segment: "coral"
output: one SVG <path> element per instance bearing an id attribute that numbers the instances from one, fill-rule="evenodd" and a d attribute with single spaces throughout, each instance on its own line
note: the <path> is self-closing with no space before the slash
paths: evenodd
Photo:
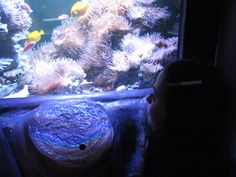
<path id="1" fill-rule="evenodd" d="M 28 5 L 22 0 L 0 0 L 0 26 L 1 30 L 0 39 L 0 56 L 3 60 L 0 64 L 1 71 L 0 82 L 0 97 L 4 97 L 12 93 L 17 92 L 24 87 L 24 67 L 21 61 L 23 57 L 20 52 L 22 48 L 18 43 L 20 40 L 25 39 L 26 34 L 28 29 L 31 27 L 32 21 L 29 15 L 32 11 Z"/>
<path id="2" fill-rule="evenodd" d="M 161 34 L 156 32 L 158 25 L 168 18 L 170 14 L 167 8 L 163 8 L 157 7 L 155 0 L 81 0 L 88 3 L 88 10 L 83 16 L 75 16 L 68 18 L 62 22 L 62 25 L 54 29 L 51 42 L 40 46 L 26 56 L 29 62 L 27 78 L 27 84 L 29 84 L 29 90 L 34 94 L 45 94 L 75 85 L 81 88 L 81 82 L 85 79 L 85 83 L 89 83 L 95 87 L 102 90 L 113 90 L 120 86 L 127 88 L 143 88 L 145 84 L 148 85 L 153 82 L 153 78 L 158 71 L 162 69 L 162 61 L 173 57 L 177 49 L 177 37 L 164 38 Z M 125 84 L 131 85 L 126 87 Z"/>
<path id="3" fill-rule="evenodd" d="M 61 58 L 61 59 L 50 61 L 46 61 L 40 60 L 35 62 L 35 63 L 32 67 L 28 72 L 26 76 L 26 82 L 29 86 L 29 90 L 31 93 L 39 95 L 48 93 L 55 90 L 62 89 L 69 86 L 70 85 L 74 82 L 76 82 L 81 83 L 86 75 L 85 74 L 83 70 L 76 62 L 71 59 L 65 58 Z"/>
<path id="4" fill-rule="evenodd" d="M 2 21 L 4 21 L 8 26 L 8 30 L 15 31 L 21 31 L 28 30 L 30 27 L 32 23 L 32 20 L 29 15 L 32 11 L 28 5 L 23 1 L 25 0 L 0 0 L 0 16 L 2 16 Z"/>
<path id="5" fill-rule="evenodd" d="M 19 45 L 17 44 L 20 40 L 25 39 L 26 34 L 32 23 L 32 21 L 29 15 L 32 11 L 28 5 L 23 1 L 25 0 L 13 0 L 15 1 L 7 0 L 0 0 L 0 26 L 1 30 L 0 39 L 0 49 L 1 47 L 0 55 L 4 57 L 8 57 L 16 59 L 17 54 L 21 51 L 17 50 L 20 49 Z"/>

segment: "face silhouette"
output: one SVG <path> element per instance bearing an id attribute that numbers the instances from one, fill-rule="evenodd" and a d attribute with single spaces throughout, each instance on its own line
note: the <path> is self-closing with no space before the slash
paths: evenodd
<path id="1" fill-rule="evenodd" d="M 147 101 L 150 105 L 149 110 L 149 116 L 148 121 L 152 126 L 154 130 L 159 128 L 161 124 L 165 118 L 166 112 L 165 93 L 165 87 L 164 74 L 162 71 L 158 76 L 156 81 L 154 85 L 152 93 L 147 97 Z"/>

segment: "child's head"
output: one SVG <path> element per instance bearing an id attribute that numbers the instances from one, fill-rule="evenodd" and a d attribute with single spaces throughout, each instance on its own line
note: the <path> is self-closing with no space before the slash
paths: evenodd
<path id="1" fill-rule="evenodd" d="M 198 116 L 202 114 L 207 115 L 216 112 L 222 97 L 220 81 L 219 76 L 214 67 L 208 64 L 190 60 L 179 60 L 168 65 L 158 76 L 153 89 L 153 93 L 146 100 L 150 103 L 150 120 L 152 123 L 154 128 L 158 128 L 164 120 L 168 117 L 178 117 L 178 121 L 181 122 L 179 116 L 183 117 L 182 121 L 189 116 L 189 120 L 191 119 L 190 117 L 194 117 Z M 193 118 L 191 121 L 195 121 Z"/>

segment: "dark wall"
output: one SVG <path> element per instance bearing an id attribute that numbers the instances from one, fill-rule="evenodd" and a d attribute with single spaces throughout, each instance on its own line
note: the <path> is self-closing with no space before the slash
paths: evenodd
<path id="1" fill-rule="evenodd" d="M 183 0 L 182 3 L 186 4 L 185 21 L 185 28 L 181 30 L 184 32 L 183 37 L 184 41 L 182 45 L 183 49 L 182 58 L 187 59 L 194 59 L 209 62 L 213 62 L 215 57 L 215 52 L 217 44 L 218 30 L 220 18 L 221 14 L 222 0 L 209 1 L 201 0 L 194 1 L 192 0 Z"/>
<path id="2" fill-rule="evenodd" d="M 229 154 L 231 161 L 231 167 L 230 171 L 231 171 L 230 177 L 236 177 L 236 108 L 236 53 L 236 0 L 225 0 L 223 7 L 223 13 L 221 22 L 220 26 L 220 30 L 218 44 L 217 56 L 217 60 L 216 65 L 228 84 L 231 88 L 229 104 L 230 103 L 227 117 L 229 122 L 228 123 L 229 143 Z"/>
<path id="3" fill-rule="evenodd" d="M 230 173 L 230 177 L 236 177 L 236 104 L 236 0 L 224 0 L 208 1 L 198 0 L 200 1 L 183 0 L 186 6 L 185 19 L 185 26 L 182 30 L 182 36 L 180 36 L 180 43 L 182 50 L 179 56 L 185 59 L 194 59 L 216 64 L 217 67 L 222 76 L 225 81 L 225 85 L 228 86 L 229 92 L 224 95 L 229 97 L 228 109 L 225 118 L 225 125 L 222 125 L 225 145 L 230 150 L 227 151 L 230 161 L 228 165 Z"/>

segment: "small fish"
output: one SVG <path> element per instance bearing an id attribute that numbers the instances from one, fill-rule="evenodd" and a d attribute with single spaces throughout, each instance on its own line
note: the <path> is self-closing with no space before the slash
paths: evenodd
<path id="1" fill-rule="evenodd" d="M 37 31 L 34 31 L 28 34 L 28 36 L 27 36 L 23 51 L 23 53 L 31 49 L 35 46 L 35 44 L 41 40 L 41 36 L 45 34 L 43 30 L 38 30 L 40 31 L 35 30 Z"/>
<path id="2" fill-rule="evenodd" d="M 59 20 L 64 20 L 68 18 L 69 16 L 67 14 L 63 14 L 59 16 L 56 18 Z"/>
<path id="3" fill-rule="evenodd" d="M 56 18 L 43 19 L 44 22 L 57 21 L 62 21 L 68 18 L 69 16 L 67 14 L 63 14 L 61 15 Z"/>
<path id="4" fill-rule="evenodd" d="M 38 30 L 40 31 L 36 30 L 32 32 L 28 34 L 28 35 L 26 39 L 27 42 L 39 42 L 41 40 L 41 36 L 45 34 L 43 30 Z"/>
<path id="5" fill-rule="evenodd" d="M 36 42 L 26 42 L 24 46 L 23 53 L 24 53 L 29 50 L 31 49 L 35 46 Z"/>
<path id="6" fill-rule="evenodd" d="M 47 19 L 43 19 L 44 22 L 59 21 L 61 21 L 57 18 L 51 18 Z"/>
<path id="7" fill-rule="evenodd" d="M 82 16 L 83 15 L 87 12 L 88 8 L 88 3 L 80 1 L 76 2 L 72 7 L 71 10 L 71 14 L 75 16 L 80 15 Z"/>

